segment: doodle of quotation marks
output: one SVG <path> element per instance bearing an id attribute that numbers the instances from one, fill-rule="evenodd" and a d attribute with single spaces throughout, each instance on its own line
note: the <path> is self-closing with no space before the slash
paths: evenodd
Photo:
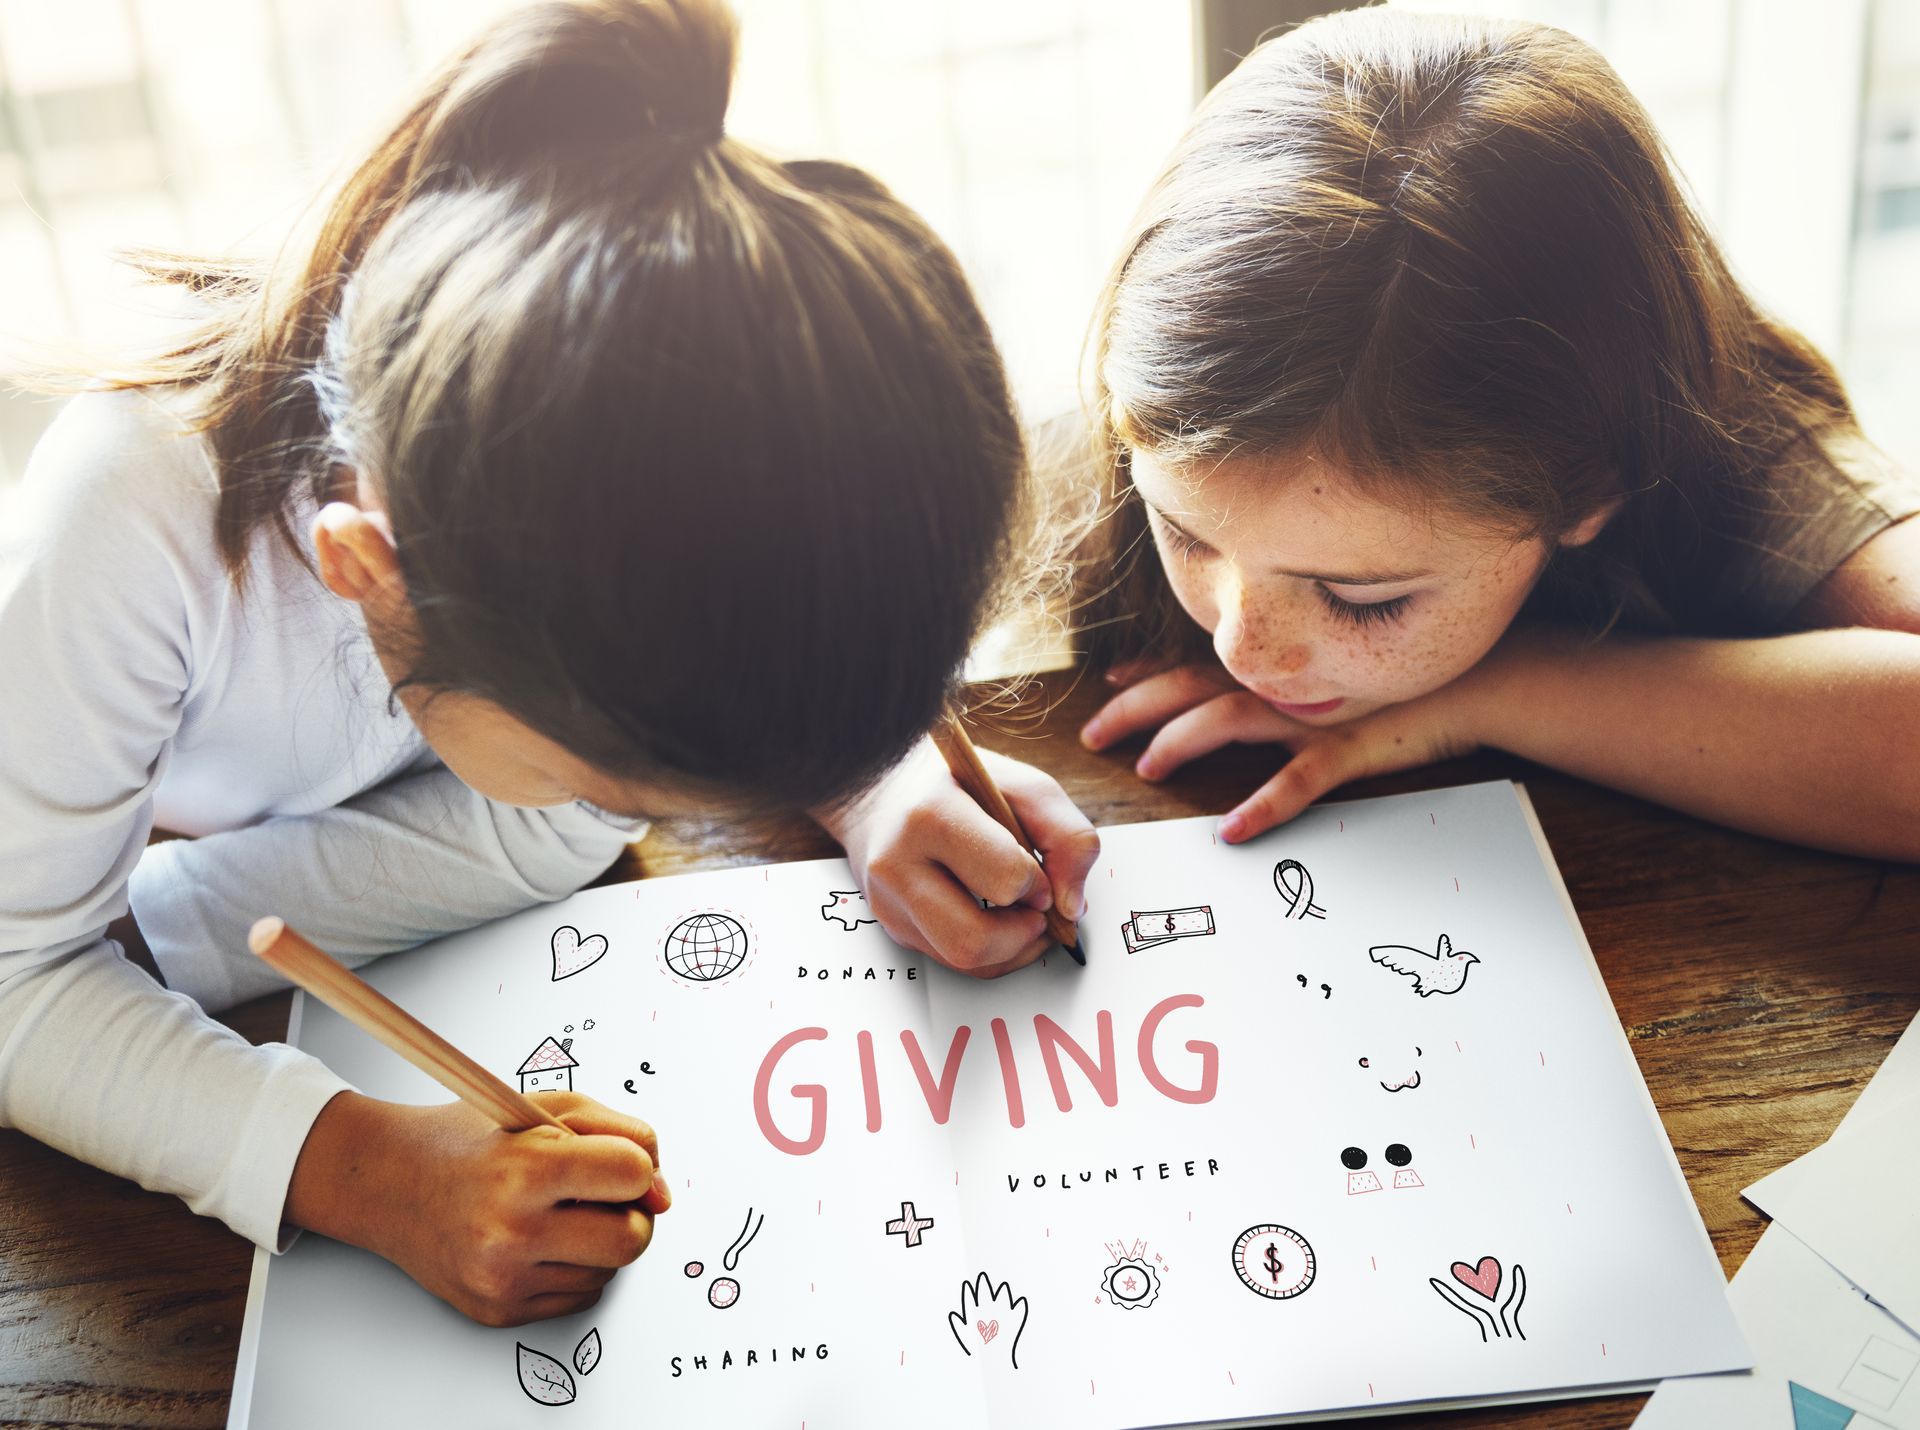
<path id="1" fill-rule="evenodd" d="M 1233 1250 L 1234 1267 L 1242 1282 L 1249 1289 L 1266 1298 L 1284 1300 L 1297 1296 L 1309 1288 L 1315 1277 L 1315 1259 L 1311 1246 L 1301 1234 L 1291 1228 L 1277 1224 L 1259 1224 L 1245 1230 L 1235 1242 Z"/>

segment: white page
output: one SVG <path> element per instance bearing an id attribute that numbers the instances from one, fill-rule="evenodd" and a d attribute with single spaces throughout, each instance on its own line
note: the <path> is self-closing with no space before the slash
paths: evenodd
<path id="1" fill-rule="evenodd" d="M 1635 1422 L 1635 1430 L 1701 1430 L 1705 1427 L 1791 1430 L 1795 1425 L 1792 1384 L 1844 1408 L 1839 1414 L 1808 1422 L 1819 1430 L 1845 1423 L 1845 1411 L 1852 1411 L 1851 1430 L 1920 1430 L 1920 1341 L 1785 1228 L 1773 1226 L 1764 1233 L 1730 1285 L 1731 1301 L 1759 1362 L 1754 1370 L 1737 1374 L 1686 1377 L 1664 1381 Z"/>
<path id="2" fill-rule="evenodd" d="M 1749 1187 L 1743 1195 L 1910 1326 L 1920 1328 L 1920 1198 L 1914 1190 L 1920 1182 L 1920 1094 L 1916 1092 Z"/>
<path id="3" fill-rule="evenodd" d="M 1150 1425 L 1569 1391 L 1748 1363 L 1713 1254 L 1572 912 L 1514 787 L 1497 784 L 1319 808 L 1250 847 L 1216 846 L 1208 819 L 1110 829 L 1090 889 L 1086 970 L 1065 960 L 985 985 L 924 966 L 867 924 L 846 930 L 820 907 L 851 882 L 841 861 L 736 870 L 597 890 L 378 966 L 372 981 L 495 1071 L 511 1076 L 546 1035 L 573 1037 L 575 1087 L 655 1122 L 677 1199 L 648 1254 L 588 1316 L 500 1333 L 470 1325 L 370 1257 L 310 1237 L 272 1264 L 248 1327 L 255 1426 L 375 1422 L 539 1424 L 552 1412 L 519 1392 L 515 1340 L 561 1361 L 597 1326 L 605 1359 L 573 1380 L 577 1421 L 656 1423 Z M 299 1038 L 369 1093 L 441 1101 L 437 1087 L 311 1002 Z M 751 934 L 752 961 L 708 985 L 662 970 L 662 933 L 703 911 L 725 912 Z M 1045 1015 L 1113 1080 L 1110 1108 L 1070 1054 L 1059 1055 L 1071 1114 L 1058 1109 L 1034 1017 Z M 610 939 L 605 957 L 555 983 L 547 937 L 561 924 Z M 738 1304 L 716 1311 L 704 1296 L 750 1205 L 766 1222 L 737 1265 Z M 1248 1244 L 1252 1278 L 1296 1283 L 1297 1233 L 1317 1258 L 1312 1282 L 1289 1298 L 1254 1293 L 1232 1261 L 1241 1234 L 1265 1226 Z M 920 1051 L 935 1101 L 961 1026 L 948 1125 L 937 1124 L 901 1033 Z M 1381 1190 L 1349 1194 L 1348 1145 L 1362 1148 Z M 1024 1126 L 1010 1124 L 997 1018 L 1016 1072 Z M 1444 932 L 1465 980 L 1446 993 L 1434 947 Z M 824 1088 L 825 1121 L 812 1151 L 810 1094 Z M 754 1114 L 755 1080 L 763 1071 L 771 1135 Z M 1217 1059 L 1212 1100 L 1194 1099 L 1210 1056 Z M 1111 1013 L 1112 1059 L 1102 1057 L 1099 1012 Z M 380 1364 L 377 1391 L 350 1370 Z M 794 1344 L 829 1348 L 793 1363 Z"/>
<path id="4" fill-rule="evenodd" d="M 1636 1421 L 1636 1430 L 1693 1430 L 1703 1424 L 1785 1429 L 1795 1424 L 1789 1386 L 1793 1382 L 1856 1413 L 1855 1430 L 1872 1430 L 1875 1424 L 1920 1428 L 1920 1376 L 1902 1375 L 1920 1348 L 1910 1329 L 1871 1301 L 1841 1271 L 1782 1226 L 1767 1229 L 1729 1285 L 1730 1302 L 1756 1353 L 1756 1367 L 1745 1373 L 1695 1376 L 1663 1382 Z M 1827 1146 L 1866 1140 L 1920 1083 L 1920 1018 L 1913 1020 L 1845 1116 Z"/>

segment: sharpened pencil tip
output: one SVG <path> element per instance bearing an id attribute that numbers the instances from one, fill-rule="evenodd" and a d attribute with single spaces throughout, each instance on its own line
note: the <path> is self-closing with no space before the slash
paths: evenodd
<path id="1" fill-rule="evenodd" d="M 258 920 L 252 925 L 248 935 L 248 943 L 251 950 L 257 955 L 263 954 L 277 942 L 286 927 L 284 920 L 276 916 L 267 916 Z"/>
<path id="2" fill-rule="evenodd" d="M 1084 967 L 1087 962 L 1085 952 L 1077 941 L 1069 943 L 1063 941 L 1062 946 L 1066 953 L 1074 960 L 1077 965 Z"/>

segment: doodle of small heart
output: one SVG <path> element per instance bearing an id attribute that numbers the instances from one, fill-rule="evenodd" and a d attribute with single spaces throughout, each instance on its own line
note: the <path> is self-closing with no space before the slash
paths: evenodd
<path id="1" fill-rule="evenodd" d="M 999 1323 L 997 1318 L 991 1321 L 981 1320 L 975 1322 L 983 1343 L 990 1343 L 999 1333 Z"/>
<path id="2" fill-rule="evenodd" d="M 583 938 L 579 931 L 571 926 L 560 926 L 552 936 L 550 944 L 553 962 L 552 981 L 559 981 L 578 973 L 598 962 L 608 949 L 606 936 L 598 934 Z"/>
<path id="3" fill-rule="evenodd" d="M 1501 1267 L 1497 1259 L 1491 1256 L 1480 1258 L 1477 1267 L 1464 1262 L 1454 1262 L 1450 1269 L 1453 1278 L 1489 1301 L 1494 1300 L 1501 1283 Z"/>

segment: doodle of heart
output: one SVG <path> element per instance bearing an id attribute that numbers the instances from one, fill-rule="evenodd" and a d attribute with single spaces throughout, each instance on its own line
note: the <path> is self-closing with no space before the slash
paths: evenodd
<path id="1" fill-rule="evenodd" d="M 597 934 L 583 939 L 578 930 L 570 926 L 561 926 L 552 934 L 551 947 L 553 962 L 552 981 L 559 981 L 590 967 L 604 956 L 608 948 L 606 936 Z"/>
<path id="2" fill-rule="evenodd" d="M 1476 1267 L 1463 1262 L 1454 1262 L 1450 1269 L 1453 1278 L 1489 1301 L 1494 1300 L 1501 1282 L 1501 1268 L 1497 1259 L 1491 1256 L 1482 1257 Z"/>
<path id="3" fill-rule="evenodd" d="M 982 1320 L 975 1322 L 983 1343 L 990 1343 L 999 1333 L 999 1322 L 997 1318 L 992 1321 Z"/>

